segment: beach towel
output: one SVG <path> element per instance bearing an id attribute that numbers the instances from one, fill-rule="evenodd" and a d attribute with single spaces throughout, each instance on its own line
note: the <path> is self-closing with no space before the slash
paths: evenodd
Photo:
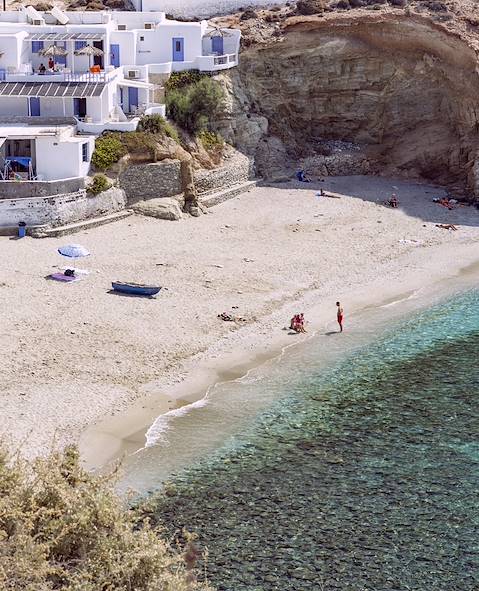
<path id="1" fill-rule="evenodd" d="M 82 278 L 78 276 L 70 276 L 57 272 L 59 273 L 54 273 L 49 275 L 48 278 L 54 280 L 62 282 L 68 282 L 66 283 L 78 281 Z"/>

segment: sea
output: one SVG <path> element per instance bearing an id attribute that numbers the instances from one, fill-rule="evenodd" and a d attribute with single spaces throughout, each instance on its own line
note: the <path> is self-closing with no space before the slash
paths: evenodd
<path id="1" fill-rule="evenodd" d="M 199 571 L 218 591 L 479 591 L 479 290 L 471 289 L 436 299 L 431 307 L 412 305 L 420 298 L 417 293 L 406 295 L 403 302 L 386 302 L 380 310 L 366 310 L 348 323 L 341 336 L 333 326 L 314 335 L 302 345 L 285 351 L 280 357 L 236 380 L 216 385 L 203 400 L 160 419 L 150 428 L 148 445 L 128 460 L 123 487 L 134 482 L 153 499 L 155 516 L 172 538 L 181 540 L 185 529 L 196 533 L 204 554 Z"/>

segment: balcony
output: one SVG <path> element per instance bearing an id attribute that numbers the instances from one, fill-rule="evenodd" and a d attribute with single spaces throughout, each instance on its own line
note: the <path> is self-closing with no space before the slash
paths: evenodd
<path id="1" fill-rule="evenodd" d="M 199 71 L 217 71 L 227 69 L 234 67 L 238 65 L 238 54 L 234 53 L 221 55 L 214 54 L 201 56 L 197 58 L 197 63 Z"/>
<path id="2" fill-rule="evenodd" d="M 57 71 L 47 71 L 43 74 L 32 72 L 31 66 L 29 71 L 9 69 L 5 75 L 5 82 L 40 82 L 44 83 L 51 82 L 72 82 L 77 83 L 81 82 L 90 83 L 104 83 L 108 82 L 117 76 L 121 70 L 120 68 L 109 71 L 101 71 L 97 73 L 92 73 L 91 71 L 73 72 L 67 68 Z"/>

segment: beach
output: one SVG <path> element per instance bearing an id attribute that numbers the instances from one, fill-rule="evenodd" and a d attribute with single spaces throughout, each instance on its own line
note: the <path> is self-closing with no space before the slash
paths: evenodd
<path id="1" fill-rule="evenodd" d="M 260 187 L 213 208 L 204 216 L 169 222 L 138 216 L 62 238 L 41 240 L 1 237 L 3 258 L 0 274 L 0 290 L 3 306 L 1 352 L 2 361 L 0 421 L 5 442 L 30 458 L 78 441 L 87 467 L 98 467 L 119 453 L 142 445 L 146 425 L 165 412 L 201 398 L 210 384 L 241 374 L 284 347 L 307 338 L 283 330 L 294 313 L 305 312 L 308 332 L 321 328 L 335 330 L 335 301 L 342 301 L 347 318 L 363 307 L 410 294 L 456 275 L 479 260 L 479 211 L 472 207 L 458 207 L 451 211 L 431 201 L 446 192 L 427 185 L 375 177 L 328 177 L 323 184 L 290 183 Z M 67 285 L 46 280 L 45 276 L 68 264 L 55 250 L 67 243 L 80 243 L 92 253 L 75 265 L 90 272 L 84 280 Z M 159 284 L 164 288 L 154 300 L 110 294 L 112 280 Z M 399 209 L 385 208 L 382 203 L 394 192 L 398 195 Z M 319 187 L 341 194 L 341 198 L 317 197 Z M 243 319 L 226 323 L 217 317 L 222 311 Z M 435 225 L 453 223 L 458 231 L 442 229 Z"/>

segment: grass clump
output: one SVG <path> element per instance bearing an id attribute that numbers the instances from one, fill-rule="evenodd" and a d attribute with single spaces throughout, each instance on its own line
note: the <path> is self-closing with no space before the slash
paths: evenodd
<path id="1" fill-rule="evenodd" d="M 86 189 L 89 194 L 93 195 L 97 195 L 104 191 L 108 190 L 112 186 L 106 176 L 102 174 L 95 174 L 91 182 Z"/>
<path id="2" fill-rule="evenodd" d="M 146 115 L 141 118 L 138 125 L 137 131 L 154 134 L 165 135 L 180 144 L 180 139 L 177 130 L 159 114 L 153 114 L 151 115 Z"/>
<path id="3" fill-rule="evenodd" d="M 94 167 L 98 170 L 106 170 L 112 165 L 120 160 L 120 158 L 126 154 L 125 148 L 119 136 L 119 133 L 107 133 L 97 138 L 95 142 L 95 149 L 93 153 L 91 161 Z"/>
<path id="4" fill-rule="evenodd" d="M 181 87 L 176 87 L 166 92 L 166 103 L 168 116 L 182 128 L 191 133 L 196 133 L 200 131 L 208 129 L 212 122 L 223 115 L 224 94 L 220 85 L 209 77 L 202 77 L 199 80 Z"/>
<path id="5" fill-rule="evenodd" d="M 195 568 L 199 552 L 190 538 L 184 554 L 173 550 L 143 516 L 140 509 L 127 509 L 107 484 L 107 479 L 91 476 L 80 468 L 78 451 L 73 447 L 60 454 L 28 464 L 20 460 L 12 461 L 0 449 L 0 589 L 7 591 L 159 591 L 212 591 L 206 583 L 196 583 Z"/>

